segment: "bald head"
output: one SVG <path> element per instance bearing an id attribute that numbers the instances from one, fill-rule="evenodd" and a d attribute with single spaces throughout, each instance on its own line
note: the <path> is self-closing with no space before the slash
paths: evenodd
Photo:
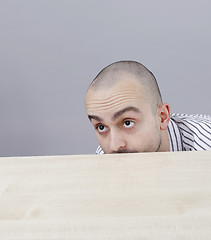
<path id="1" fill-rule="evenodd" d="M 100 72 L 95 78 L 92 82 L 89 87 L 89 90 L 97 91 L 100 90 L 104 90 L 112 88 L 115 84 L 126 78 L 121 77 L 123 76 L 127 76 L 128 82 L 129 85 L 130 83 L 130 75 L 133 79 L 135 78 L 138 83 L 140 83 L 144 90 L 146 97 L 151 104 L 153 109 L 153 110 L 158 108 L 156 107 L 162 104 L 162 99 L 158 85 L 156 79 L 152 73 L 143 65 L 137 62 L 133 61 L 121 61 L 110 64 L 102 70 Z"/>

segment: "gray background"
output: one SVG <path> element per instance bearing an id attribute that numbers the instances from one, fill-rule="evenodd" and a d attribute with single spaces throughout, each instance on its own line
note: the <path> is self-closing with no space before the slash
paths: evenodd
<path id="1" fill-rule="evenodd" d="M 93 128 L 89 122 L 84 109 L 84 98 L 88 85 L 101 69 L 112 62 L 125 59 L 135 60 L 141 62 L 151 70 L 157 78 L 164 100 L 170 104 L 172 112 L 211 114 L 210 99 L 210 60 L 211 26 L 210 1 L 179 0 L 175 1 L 165 0 L 158 1 L 124 0 L 83 0 L 0 0 L 0 156 L 49 155 L 94 153 L 97 145 Z"/>

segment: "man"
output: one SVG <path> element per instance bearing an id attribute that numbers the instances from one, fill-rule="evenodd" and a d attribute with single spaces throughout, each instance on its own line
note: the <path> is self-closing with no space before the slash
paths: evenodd
<path id="1" fill-rule="evenodd" d="M 96 77 L 90 85 L 85 98 L 85 106 L 90 120 L 95 128 L 98 141 L 100 145 L 97 150 L 97 153 L 121 153 L 144 152 L 178 151 L 201 150 L 206 150 L 211 149 L 211 117 L 198 115 L 170 114 L 170 107 L 168 103 L 163 103 L 159 88 L 156 80 L 153 74 L 144 66 L 138 62 L 130 61 L 121 61 L 112 64 L 103 69 Z"/>

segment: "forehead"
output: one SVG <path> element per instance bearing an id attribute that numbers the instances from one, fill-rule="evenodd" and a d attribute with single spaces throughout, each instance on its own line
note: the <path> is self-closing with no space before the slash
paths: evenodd
<path id="1" fill-rule="evenodd" d="M 131 106 L 135 107 L 139 109 L 147 105 L 145 93 L 143 88 L 139 82 L 133 77 L 128 78 L 128 76 L 123 76 L 122 80 L 116 82 L 112 87 L 103 89 L 89 89 L 88 94 L 87 92 L 85 103 L 88 114 L 113 114 L 114 112 L 126 107 Z"/>

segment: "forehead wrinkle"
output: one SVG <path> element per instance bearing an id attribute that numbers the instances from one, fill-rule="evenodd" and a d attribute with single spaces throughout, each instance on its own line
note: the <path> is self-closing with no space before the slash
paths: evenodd
<path id="1" fill-rule="evenodd" d="M 111 96 L 105 97 L 98 97 L 96 96 L 94 100 L 90 99 L 86 104 L 86 106 L 91 110 L 96 110 L 94 109 L 99 108 L 102 110 L 106 110 L 110 108 L 114 108 L 121 104 L 122 103 L 126 103 L 129 101 L 137 101 L 137 96 L 129 92 L 127 93 L 123 93 L 121 92 Z"/>
<path id="2" fill-rule="evenodd" d="M 133 93 L 135 92 L 131 90 L 123 90 L 119 91 L 120 90 L 113 92 L 112 92 L 106 96 L 103 96 L 103 92 L 101 95 L 99 92 L 100 97 L 95 97 L 98 98 L 100 100 L 104 99 L 102 100 L 104 101 L 111 101 L 116 98 L 125 97 L 129 96 L 130 97 L 134 96 L 137 93 Z"/>
<path id="3" fill-rule="evenodd" d="M 130 98 L 126 98 L 122 99 L 120 101 L 112 102 L 113 103 L 107 102 L 108 103 L 104 102 L 98 102 L 87 104 L 87 109 L 90 111 L 94 111 L 98 109 L 100 109 L 100 111 L 108 110 L 112 108 L 118 108 L 119 106 L 120 105 L 126 103 L 132 99 Z"/>
<path id="4" fill-rule="evenodd" d="M 117 89 L 117 90 L 109 92 L 110 93 L 105 94 L 105 91 L 89 91 L 88 96 L 88 100 L 89 98 L 93 99 L 91 98 L 97 99 L 94 101 L 111 101 L 116 98 L 127 96 L 129 96 L 131 97 L 137 94 L 134 90 L 135 89 L 120 89 L 122 90 Z"/>

